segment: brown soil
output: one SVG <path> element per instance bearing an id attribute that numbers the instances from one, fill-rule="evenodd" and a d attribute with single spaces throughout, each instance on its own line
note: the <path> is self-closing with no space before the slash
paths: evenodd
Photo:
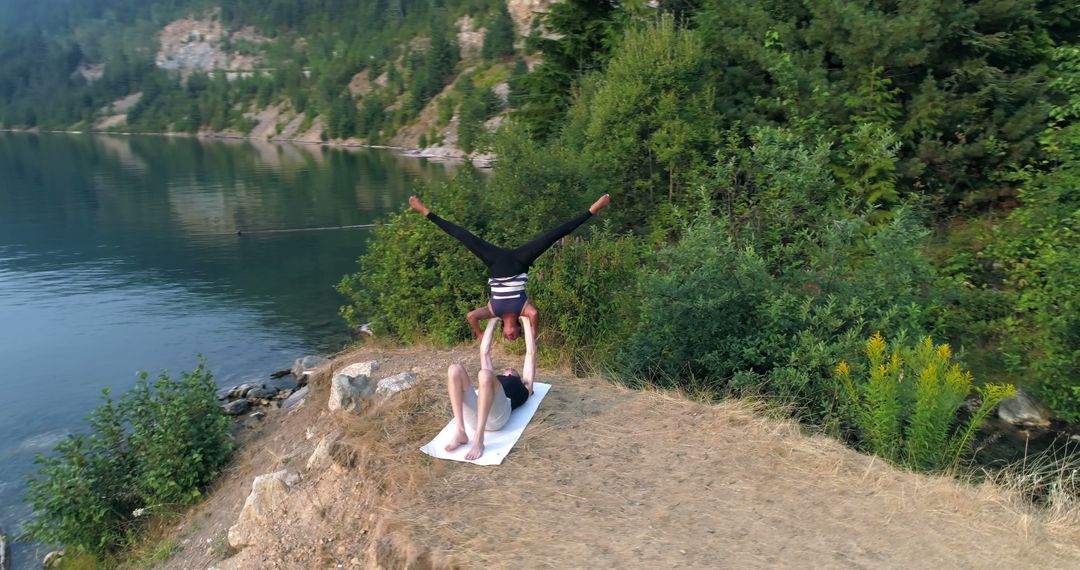
<path id="1" fill-rule="evenodd" d="M 825 437 L 804 435 L 796 425 L 768 417 L 745 402 L 699 403 L 676 394 L 629 390 L 598 379 L 575 379 L 565 372 L 544 370 L 539 378 L 554 385 L 518 444 L 500 467 L 485 467 L 431 459 L 418 451 L 450 418 L 443 385 L 446 365 L 459 360 L 475 371 L 474 349 L 383 349 L 371 347 L 335 358 L 332 368 L 374 358 L 383 362 L 377 378 L 412 369 L 420 375 L 421 385 L 357 416 L 335 417 L 325 411 L 330 369 L 316 376 L 309 402 L 291 414 L 275 414 L 248 430 L 251 435 L 218 489 L 166 536 L 177 545 L 165 568 L 508 567 L 742 568 L 746 567 L 873 568 L 1080 568 L 1080 526 L 1070 521 L 1048 522 L 1001 489 L 902 472 Z M 237 518 L 254 476 L 286 468 L 303 476 L 264 542 L 230 552 L 224 534 Z M 304 472 L 305 462 L 321 434 L 337 429 L 354 454 L 339 465 L 319 472 Z M 518 359 L 504 354 L 499 363 Z"/>

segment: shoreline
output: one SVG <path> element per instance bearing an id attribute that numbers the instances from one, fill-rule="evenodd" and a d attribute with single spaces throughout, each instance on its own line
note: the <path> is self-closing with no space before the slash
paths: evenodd
<path id="1" fill-rule="evenodd" d="M 428 153 L 424 149 L 387 145 L 375 145 L 357 142 L 314 141 L 302 139 L 273 137 L 265 139 L 247 135 L 219 133 L 146 132 L 78 130 L 0 128 L 0 132 L 27 133 L 33 134 L 102 135 L 175 137 L 212 140 L 216 139 L 229 140 L 241 140 L 274 143 L 285 143 L 342 148 L 387 150 L 406 157 L 446 162 L 471 162 L 476 168 L 487 169 L 493 168 L 496 156 L 489 154 L 479 155 L 471 157 L 463 155 L 436 153 Z"/>

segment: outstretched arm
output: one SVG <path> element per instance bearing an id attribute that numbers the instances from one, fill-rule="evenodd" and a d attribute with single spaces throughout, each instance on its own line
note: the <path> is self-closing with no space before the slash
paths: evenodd
<path id="1" fill-rule="evenodd" d="M 513 251 L 518 261 L 526 265 L 530 265 L 557 241 L 569 234 L 599 211 L 610 204 L 610 196 L 606 194 L 599 199 L 585 212 L 538 236 L 531 241 Z"/>
<path id="2" fill-rule="evenodd" d="M 531 325 L 527 317 L 521 317 L 525 338 L 526 350 L 525 361 L 522 374 L 522 381 L 528 390 L 531 396 L 533 393 L 533 383 L 535 378 L 536 358 L 536 344 Z"/>
<path id="3" fill-rule="evenodd" d="M 481 344 L 480 351 L 481 369 L 485 370 L 494 371 L 491 355 L 491 348 L 494 335 L 494 331 L 497 323 L 497 319 L 489 319 L 485 330 Z"/>

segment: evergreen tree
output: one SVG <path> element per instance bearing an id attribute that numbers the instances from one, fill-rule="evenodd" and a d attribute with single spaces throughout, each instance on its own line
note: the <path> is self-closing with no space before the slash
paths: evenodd
<path id="1" fill-rule="evenodd" d="M 528 72 L 528 66 L 523 57 L 516 57 L 514 66 L 511 70 L 511 74 L 508 82 L 509 86 L 508 105 L 513 108 L 518 108 L 525 102 L 528 92 L 523 78 Z"/>
<path id="2" fill-rule="evenodd" d="M 516 112 L 516 117 L 529 128 L 535 138 L 546 139 L 557 131 L 570 104 L 573 86 L 584 73 L 600 68 L 608 55 L 610 38 L 614 36 L 614 14 L 618 4 L 612 0 L 569 0 L 552 5 L 543 19 L 543 26 L 554 34 L 554 38 L 532 35 L 526 41 L 542 54 L 543 62 L 522 80 L 528 92 L 525 104 Z"/>
<path id="3" fill-rule="evenodd" d="M 485 59 L 495 59 L 510 56 L 514 54 L 515 27 L 505 2 L 499 2 L 495 14 L 487 28 L 484 38 L 481 54 Z"/>

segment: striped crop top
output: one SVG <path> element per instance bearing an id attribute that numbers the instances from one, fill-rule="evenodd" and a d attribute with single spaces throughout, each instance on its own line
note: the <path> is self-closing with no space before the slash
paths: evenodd
<path id="1" fill-rule="evenodd" d="M 528 274 L 524 272 L 516 275 L 505 277 L 493 277 L 488 279 L 492 299 L 496 300 L 515 299 L 524 295 L 526 285 L 528 278 Z"/>

